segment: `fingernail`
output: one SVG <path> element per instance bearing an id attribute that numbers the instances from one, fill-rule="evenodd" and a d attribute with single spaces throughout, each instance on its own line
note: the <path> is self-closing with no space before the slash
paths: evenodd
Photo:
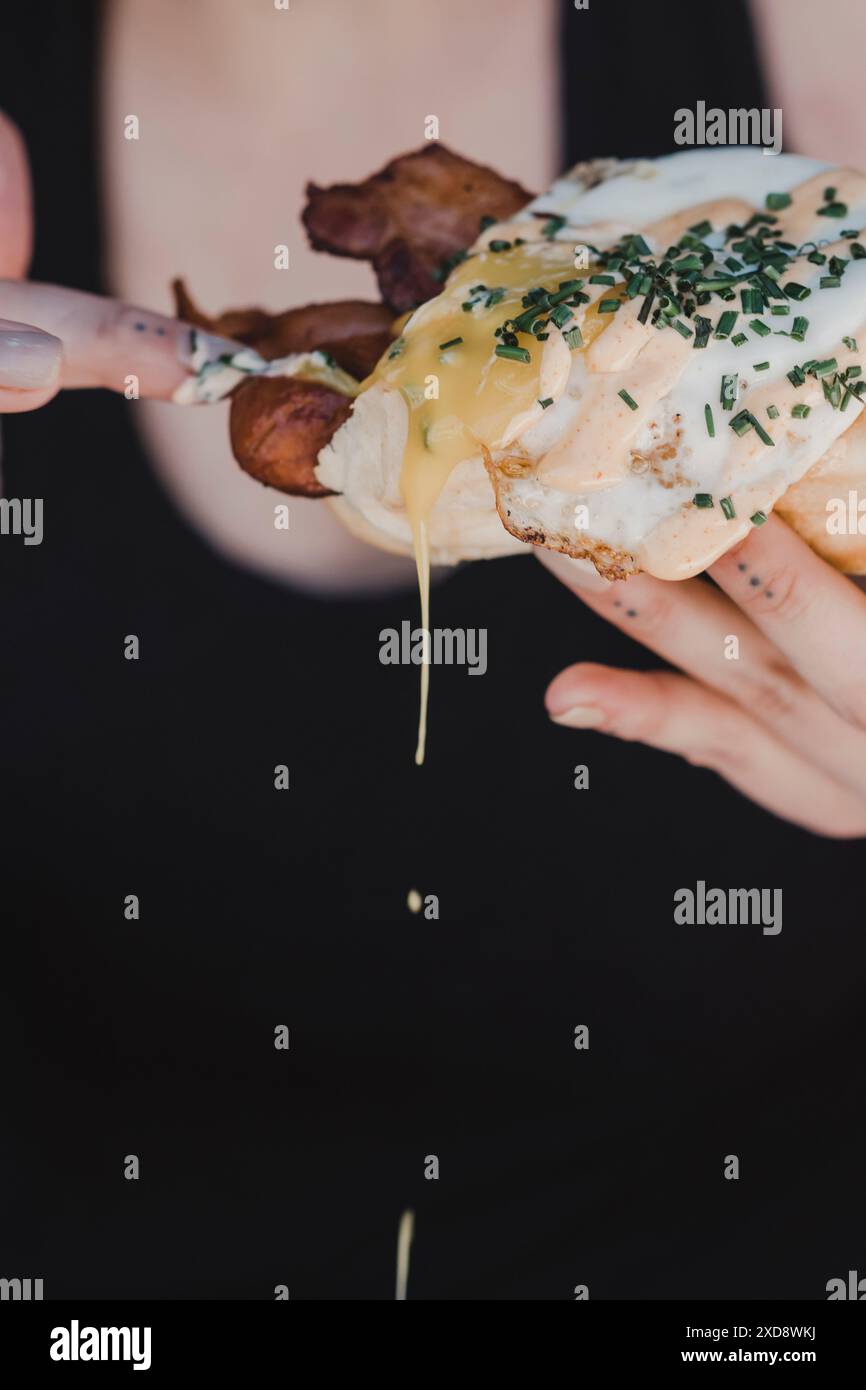
<path id="1" fill-rule="evenodd" d="M 597 707 L 585 706 L 575 706 L 559 714 L 551 714 L 550 719 L 556 724 L 571 728 L 589 728 L 599 725 L 605 718 L 605 712 Z"/>
<path id="2" fill-rule="evenodd" d="M 62 342 L 53 335 L 29 328 L 0 328 L 0 387 L 26 390 L 43 389 L 53 384 L 59 372 L 62 356 Z"/>

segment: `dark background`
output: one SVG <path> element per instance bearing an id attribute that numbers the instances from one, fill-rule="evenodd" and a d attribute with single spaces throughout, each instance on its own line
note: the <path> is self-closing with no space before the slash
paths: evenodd
<path id="1" fill-rule="evenodd" d="M 378 630 L 417 617 L 414 594 L 371 603 L 317 602 L 225 566 L 172 510 L 136 444 L 127 403 L 103 393 L 69 393 L 39 413 L 3 420 L 6 495 L 46 498 L 45 544 L 0 540 L 2 858 L 0 864 L 3 1125 L 0 1135 L 0 1276 L 44 1277 L 46 1297 L 265 1298 L 284 1282 L 294 1298 L 391 1299 L 399 1213 L 417 1210 L 410 1297 L 433 1299 L 560 1299 L 585 1282 L 592 1298 L 819 1298 L 829 1278 L 866 1266 L 864 1210 L 862 843 L 829 843 L 775 821 L 714 778 L 651 750 L 550 727 L 541 702 L 547 680 L 577 658 L 643 667 L 655 660 L 587 612 L 530 559 L 463 567 L 436 592 L 436 625 L 488 628 L 490 671 L 483 680 L 444 666 L 433 671 L 428 766 L 413 767 L 418 671 L 379 665 Z M 599 154 L 658 154 L 670 149 L 674 107 L 763 105 L 743 7 L 727 4 L 723 22 L 737 49 L 682 19 L 693 7 L 597 4 L 579 17 L 563 4 L 564 161 Z M 4 6 L 0 20 L 0 103 L 23 127 L 33 159 L 37 204 L 36 277 L 100 289 L 92 88 L 95 6 Z M 784 931 L 773 939 L 756 928 L 675 926 L 673 892 L 701 878 L 716 885 L 784 888 Z M 440 921 L 410 915 L 404 903 L 410 887 L 440 897 Z M 615 62 L 629 100 L 614 106 L 604 63 Z M 124 634 L 140 634 L 142 660 L 122 660 Z M 273 791 L 274 764 L 291 766 L 291 792 Z M 141 895 L 141 922 L 123 920 L 125 894 Z M 590 765 L 590 791 L 572 790 L 574 764 Z M 741 1181 L 722 1180 L 727 1153 L 740 1155 Z M 122 1178 L 125 1154 L 140 1156 L 141 1181 Z M 291 1027 L 291 1051 L 273 1050 L 276 1024 Z M 441 1180 L 423 1180 L 424 1155 L 439 1155 Z M 591 1027 L 589 1053 L 571 1044 L 578 1023 Z"/>

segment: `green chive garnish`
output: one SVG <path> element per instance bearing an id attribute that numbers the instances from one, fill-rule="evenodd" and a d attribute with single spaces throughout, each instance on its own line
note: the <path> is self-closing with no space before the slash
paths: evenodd
<path id="1" fill-rule="evenodd" d="M 770 328 L 759 319 L 752 319 L 749 325 L 760 336 L 768 336 L 771 332 Z"/>
<path id="2" fill-rule="evenodd" d="M 803 404 L 796 404 L 792 409 L 791 413 L 794 418 L 804 419 L 810 414 L 811 408 L 809 405 Z"/>
<path id="3" fill-rule="evenodd" d="M 544 410 L 553 404 L 553 398 L 544 398 L 546 399 L 541 399 L 537 402 Z"/>
<path id="4" fill-rule="evenodd" d="M 846 216 L 848 212 L 848 208 L 846 204 L 834 201 L 830 201 L 817 210 L 819 215 L 834 218 L 841 218 Z"/>
<path id="5" fill-rule="evenodd" d="M 769 361 L 764 361 L 764 362 L 753 364 L 753 369 L 756 371 L 763 371 L 769 369 L 770 364 Z"/>
<path id="6" fill-rule="evenodd" d="M 714 438 L 715 434 L 714 420 L 710 404 L 705 404 L 704 412 L 707 430 L 709 437 Z"/>
<path id="7" fill-rule="evenodd" d="M 767 406 L 767 414 L 769 418 L 774 419 L 778 418 L 780 413 L 778 408 L 774 403 Z"/>
<path id="8" fill-rule="evenodd" d="M 789 298 L 796 301 L 800 301 L 806 298 L 811 294 L 811 289 L 796 282 L 791 282 L 784 287 L 785 292 Z"/>
<path id="9" fill-rule="evenodd" d="M 512 243 L 506 240 L 494 239 L 489 242 L 488 248 L 491 252 L 498 253 L 507 251 L 512 249 Z"/>
<path id="10" fill-rule="evenodd" d="M 719 319 L 714 337 L 718 339 L 722 339 L 729 336 L 738 316 L 738 312 L 729 310 L 722 313 Z"/>
<path id="11" fill-rule="evenodd" d="M 495 349 L 495 355 L 499 357 L 527 364 L 531 363 L 531 356 L 529 351 L 524 348 L 507 345 L 497 345 Z"/>
<path id="12" fill-rule="evenodd" d="M 843 339 L 843 343 L 852 351 L 856 352 L 858 349 L 856 339 L 846 335 Z"/>
<path id="13" fill-rule="evenodd" d="M 731 339 L 732 344 L 736 346 L 740 346 L 748 340 L 746 334 L 741 332 L 734 335 Z"/>
<path id="14" fill-rule="evenodd" d="M 725 497 L 720 499 L 720 505 L 724 514 L 727 519 L 734 519 L 736 514 L 732 500 L 730 497 Z"/>
<path id="15" fill-rule="evenodd" d="M 564 339 L 570 349 L 575 349 L 583 346 L 583 341 L 581 332 L 579 326 L 567 331 L 563 334 Z"/>
<path id="16" fill-rule="evenodd" d="M 464 340 L 462 337 L 458 336 L 439 345 L 439 350 L 444 351 L 448 349 L 462 344 Z"/>
<path id="17" fill-rule="evenodd" d="M 567 223 L 567 218 L 559 215 L 553 215 L 545 224 L 542 228 L 542 235 L 547 238 L 553 238 Z"/>
<path id="18" fill-rule="evenodd" d="M 788 193 L 769 193 L 766 198 L 765 203 L 766 207 L 772 211 L 776 211 L 784 209 L 791 205 L 792 199 Z"/>
<path id="19" fill-rule="evenodd" d="M 767 518 L 766 514 L 762 511 L 758 510 L 750 518 L 751 522 L 756 526 L 761 526 L 766 522 Z"/>
<path id="20" fill-rule="evenodd" d="M 597 313 L 609 313 L 616 312 L 620 306 L 620 301 L 616 299 L 603 299 L 597 304 Z"/>
<path id="21" fill-rule="evenodd" d="M 626 390 L 623 389 L 618 392 L 618 395 L 631 410 L 637 410 L 638 406 L 637 404 Z"/>
<path id="22" fill-rule="evenodd" d="M 823 289 L 840 287 L 841 281 L 838 276 L 820 276 L 819 287 Z"/>
<path id="23" fill-rule="evenodd" d="M 694 496 L 693 501 L 694 505 L 699 508 L 711 508 L 715 505 L 711 494 L 703 493 L 699 493 Z"/>

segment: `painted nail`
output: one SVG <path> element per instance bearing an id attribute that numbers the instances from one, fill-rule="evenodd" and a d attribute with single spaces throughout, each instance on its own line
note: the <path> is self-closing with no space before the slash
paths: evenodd
<path id="1" fill-rule="evenodd" d="M 63 348 L 60 339 L 50 334 L 29 327 L 3 326 L 0 330 L 0 387 L 24 390 L 46 389 L 56 381 L 60 368 Z"/>
<path id="2" fill-rule="evenodd" d="M 597 707 L 583 706 L 575 706 L 561 713 L 550 716 L 552 721 L 556 724 L 571 728 L 590 728 L 599 725 L 605 718 L 605 712 Z"/>

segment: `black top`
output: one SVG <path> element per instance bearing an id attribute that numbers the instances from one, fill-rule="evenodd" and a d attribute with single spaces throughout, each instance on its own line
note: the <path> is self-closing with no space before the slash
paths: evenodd
<path id="1" fill-rule="evenodd" d="M 865 1135 L 857 1094 L 865 1037 L 862 978 L 866 954 L 857 890 L 862 844 L 826 842 L 773 820 L 713 777 L 646 748 L 551 727 L 541 701 L 548 678 L 577 658 L 648 668 L 656 659 L 590 614 L 530 558 L 462 567 L 436 592 L 436 625 L 488 628 L 490 672 L 481 680 L 446 665 L 433 670 L 429 764 L 413 766 L 418 669 L 380 665 L 378 631 L 418 616 L 413 593 L 374 602 L 316 602 L 222 563 L 174 512 L 138 447 L 125 401 L 82 391 L 4 423 L 6 494 L 45 498 L 45 544 L 0 537 L 2 614 L 3 956 L 3 1274 L 45 1278 L 45 1295 L 270 1298 L 280 1282 L 297 1298 L 392 1298 L 397 1223 L 405 1207 L 417 1211 L 410 1297 L 467 1299 L 566 1298 L 582 1283 L 594 1298 L 824 1297 L 825 1282 L 863 1260 Z M 567 157 L 663 153 L 672 147 L 673 108 L 702 99 L 722 107 L 764 105 L 743 6 L 727 4 L 723 24 L 735 45 L 694 38 L 679 5 L 562 5 Z M 0 19 L 0 93 L 29 141 L 37 185 L 37 277 L 99 289 L 93 89 L 96 16 L 84 5 L 7 6 Z M 673 892 L 696 883 L 784 888 L 784 928 L 676 926 Z M 408 889 L 439 895 L 438 922 L 407 912 Z M 122 659 L 125 634 L 141 636 L 141 661 Z M 273 768 L 288 763 L 292 789 L 274 791 Z M 124 921 L 123 900 L 140 894 L 141 921 Z M 723 1179 L 725 1155 L 740 1156 L 741 1180 Z M 590 790 L 573 789 L 577 763 L 590 766 Z M 140 1181 L 123 1180 L 127 1154 L 140 1157 Z M 277 1024 L 291 1028 L 288 1053 L 273 1048 Z M 589 1052 L 573 1048 L 578 1024 L 590 1026 Z M 438 1155 L 440 1180 L 424 1180 L 425 1156 Z"/>

